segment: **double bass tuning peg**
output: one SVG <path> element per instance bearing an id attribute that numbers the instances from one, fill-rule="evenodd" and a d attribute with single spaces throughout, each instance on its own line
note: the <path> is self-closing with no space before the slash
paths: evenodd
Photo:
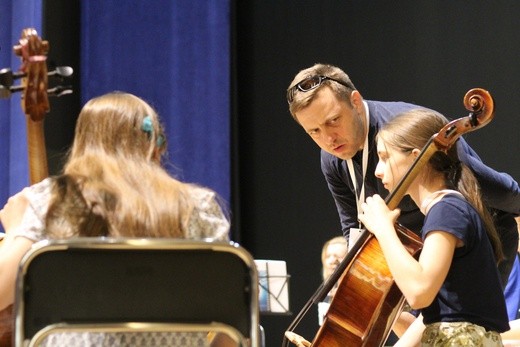
<path id="1" fill-rule="evenodd" d="M 48 72 L 48 76 L 51 77 L 51 76 L 55 76 L 59 77 L 64 78 L 72 76 L 73 72 L 73 70 L 71 67 L 67 66 L 59 66 L 61 67 L 57 67 L 53 70 Z"/>
<path id="2" fill-rule="evenodd" d="M 72 76 L 73 72 L 72 68 L 68 66 L 61 66 L 54 68 L 54 70 L 49 71 L 47 75 L 50 77 L 58 78 L 60 81 L 64 81 L 68 77 Z M 48 96 L 59 97 L 64 95 L 71 94 L 73 90 L 72 86 L 57 85 L 52 88 L 49 88 L 47 91 Z"/>
<path id="3" fill-rule="evenodd" d="M 11 69 L 9 68 L 4 68 L 0 70 L 0 85 L 7 88 L 11 87 L 13 84 L 14 80 L 25 76 L 26 74 L 25 73 L 17 72 L 13 73 Z"/>
<path id="4" fill-rule="evenodd" d="M 27 74 L 23 72 L 14 72 L 9 68 L 0 69 L 0 85 L 7 88 L 11 87 L 16 79 L 22 78 L 27 76 Z M 50 77 L 66 78 L 73 75 L 73 68 L 66 66 L 59 66 L 54 68 L 54 70 L 48 71 L 47 76 Z"/>
<path id="5" fill-rule="evenodd" d="M 0 69 L 0 99 L 9 98 L 13 93 L 23 91 L 24 87 L 22 86 L 13 86 L 14 81 L 21 78 L 27 77 L 27 74 L 23 72 L 14 72 L 9 68 Z M 72 76 L 73 74 L 73 68 L 66 66 L 59 66 L 48 72 L 46 76 L 53 78 L 57 78 L 62 81 Z M 72 86 L 65 86 L 59 85 L 47 90 L 47 95 L 58 97 L 72 93 Z"/>
<path id="6" fill-rule="evenodd" d="M 12 93 L 22 91 L 24 86 L 13 86 L 14 79 L 21 77 L 16 73 L 12 73 L 11 69 L 5 68 L 0 70 L 0 99 L 5 99 L 10 97 Z"/>
<path id="7" fill-rule="evenodd" d="M 60 97 L 64 95 L 71 94 L 73 91 L 72 86 L 63 86 L 59 85 L 57 86 L 56 86 L 47 90 L 48 97 L 49 96 Z"/>

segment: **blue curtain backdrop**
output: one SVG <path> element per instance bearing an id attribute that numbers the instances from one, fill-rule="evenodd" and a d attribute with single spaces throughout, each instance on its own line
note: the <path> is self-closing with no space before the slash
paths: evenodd
<path id="1" fill-rule="evenodd" d="M 83 104 L 89 99 L 107 92 L 117 90 L 133 93 L 145 99 L 157 109 L 167 130 L 169 162 L 169 171 L 180 179 L 208 186 L 216 190 L 226 202 L 230 201 L 231 170 L 230 157 L 230 0 L 197 1 L 196 7 L 192 0 L 134 0 L 118 1 L 90 0 L 81 2 L 81 72 L 74 78 L 81 78 L 81 99 Z M 1 149 L 0 191 L 3 204 L 9 195 L 19 190 L 28 183 L 25 137 L 25 121 L 19 109 L 19 98 L 0 103 Z M 0 31 L 2 66 L 19 66 L 19 62 L 13 54 L 11 47 L 18 39 L 22 28 L 29 26 L 41 27 L 41 1 L 12 1 L 0 1 L 0 21 L 4 29 Z"/>
<path id="2" fill-rule="evenodd" d="M 113 90 L 122 90 L 136 94 L 146 99 L 157 109 L 165 123 L 169 145 L 169 155 L 173 173 L 184 180 L 210 186 L 216 190 L 228 201 L 230 197 L 230 6 L 229 0 L 207 1 L 177 0 L 155 0 L 151 1 L 135 0 L 120 1 L 90 0 L 81 2 L 82 35 L 81 72 L 82 102 L 92 97 Z"/>

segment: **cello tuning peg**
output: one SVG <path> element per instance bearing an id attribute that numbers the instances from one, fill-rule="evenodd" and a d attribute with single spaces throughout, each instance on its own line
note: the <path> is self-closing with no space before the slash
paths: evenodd
<path id="1" fill-rule="evenodd" d="M 54 76 L 56 75 L 60 77 L 69 77 L 73 74 L 73 70 L 71 67 L 67 66 L 60 66 L 58 67 L 57 67 L 53 70 L 48 72 L 48 76 Z"/>
<path id="2" fill-rule="evenodd" d="M 23 90 L 23 86 L 8 86 L 0 85 L 0 99 L 4 98 L 8 98 L 14 93 L 19 92 Z"/>
<path id="3" fill-rule="evenodd" d="M 14 74 L 10 68 L 4 68 L 0 70 L 0 85 L 1 85 L 7 88 L 11 87 L 13 84 L 14 80 L 26 76 L 26 74 L 22 72 L 15 72 Z"/>
<path id="4" fill-rule="evenodd" d="M 9 88 L 2 85 L 0 85 L 0 99 L 6 99 L 10 97 L 12 93 L 11 92 Z"/>
<path id="5" fill-rule="evenodd" d="M 8 88 L 13 85 L 13 74 L 10 68 L 4 68 L 0 70 L 0 85 L 4 87 Z"/>
<path id="6" fill-rule="evenodd" d="M 60 97 L 64 95 L 70 94 L 74 91 L 73 90 L 71 86 L 57 86 L 52 88 L 47 91 L 48 96 L 51 96 Z"/>

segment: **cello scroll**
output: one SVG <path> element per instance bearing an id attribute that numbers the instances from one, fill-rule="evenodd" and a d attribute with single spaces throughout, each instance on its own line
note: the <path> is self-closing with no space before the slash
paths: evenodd
<path id="1" fill-rule="evenodd" d="M 433 140 L 437 146 L 438 149 L 445 151 L 454 144 L 455 141 L 462 135 L 466 133 L 480 128 L 488 124 L 494 117 L 494 102 L 489 92 L 480 88 L 475 88 L 468 91 L 463 98 L 463 103 L 466 109 L 470 111 L 470 115 L 452 121 L 440 130 Z"/>
<path id="2" fill-rule="evenodd" d="M 23 95 L 22 98 L 22 108 L 32 121 L 42 121 L 46 114 L 50 109 L 47 93 L 47 86 L 48 84 L 46 60 L 49 47 L 48 41 L 40 39 L 35 29 L 31 28 L 27 28 L 22 31 L 22 35 L 18 44 L 13 47 L 15 54 L 22 58 L 22 64 L 20 70 L 22 74 Z"/>
<path id="3" fill-rule="evenodd" d="M 47 54 L 49 50 L 49 43 L 39 37 L 37 31 L 33 28 L 27 28 L 22 31 L 18 44 L 13 46 L 14 53 L 21 58 L 21 65 L 18 71 L 13 73 L 10 68 L 0 69 L 0 97 L 10 97 L 13 92 L 22 92 L 21 103 L 22 109 L 26 116 L 28 152 L 30 175 L 30 183 L 35 184 L 48 176 L 48 166 L 45 146 L 43 122 L 46 115 L 50 109 L 48 96 L 61 96 L 72 92 L 71 87 L 59 85 L 48 89 L 49 76 L 63 79 L 72 75 L 73 71 L 71 67 L 59 67 L 49 73 L 47 66 Z M 18 79 L 22 80 L 20 85 L 14 86 L 13 82 Z"/>

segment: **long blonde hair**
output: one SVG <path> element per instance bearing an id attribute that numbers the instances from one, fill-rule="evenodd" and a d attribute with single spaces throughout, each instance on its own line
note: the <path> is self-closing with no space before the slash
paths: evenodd
<path id="1" fill-rule="evenodd" d="M 185 237 L 189 220 L 193 209 L 193 202 L 189 195 L 189 185 L 172 178 L 165 170 L 153 161 L 146 163 L 129 160 L 121 161 L 109 156 L 104 157 L 84 155 L 69 162 L 66 174 L 76 179 L 87 205 L 96 204 L 109 223 L 109 235 L 114 236 L 139 237 Z"/>
<path id="2" fill-rule="evenodd" d="M 459 160 L 456 143 L 447 152 L 437 151 L 430 159 L 426 168 L 426 178 L 439 172 L 443 175 L 446 188 L 459 191 L 471 205 L 473 205 L 483 220 L 485 228 L 494 250 L 496 261 L 500 262 L 504 257 L 500 240 L 490 212 L 484 204 L 481 195 L 479 183 L 471 170 Z M 440 131 L 448 122 L 447 118 L 440 114 L 431 110 L 423 109 L 415 109 L 398 115 L 382 127 L 378 133 L 377 138 L 382 140 L 387 144 L 403 152 L 408 152 L 414 149 L 422 149 L 434 134 Z"/>
<path id="3" fill-rule="evenodd" d="M 80 113 L 76 124 L 74 141 L 70 152 L 69 161 L 84 155 L 92 154 L 137 160 L 151 161 L 154 157 L 154 153 L 159 149 L 163 149 L 166 145 L 163 128 L 154 109 L 142 99 L 132 94 L 120 92 L 113 92 L 92 99 L 85 104 Z M 147 118 L 150 126 L 148 132 L 143 128 L 146 123 Z M 68 162 L 64 168 L 67 171 Z"/>
<path id="4" fill-rule="evenodd" d="M 168 174 L 161 166 L 158 157 L 165 145 L 164 133 L 156 112 L 145 101 L 131 94 L 117 92 L 107 94 L 89 101 L 82 110 L 78 119 L 74 142 L 64 169 L 64 177 L 54 183 L 54 193 L 49 210 L 47 221 L 54 224 L 47 232 L 59 237 L 67 237 L 75 235 L 86 236 L 90 233 L 107 234 L 111 236 L 142 237 L 182 237 L 186 236 L 188 221 L 193 210 L 193 203 L 189 196 L 190 185 L 179 181 Z M 99 219 L 99 231 L 85 230 L 84 226 L 72 224 L 72 220 L 87 220 L 93 216 Z M 67 204 L 75 202 L 79 206 L 83 205 L 85 209 L 67 209 Z M 73 198 L 65 199 L 64 194 L 72 194 Z"/>

